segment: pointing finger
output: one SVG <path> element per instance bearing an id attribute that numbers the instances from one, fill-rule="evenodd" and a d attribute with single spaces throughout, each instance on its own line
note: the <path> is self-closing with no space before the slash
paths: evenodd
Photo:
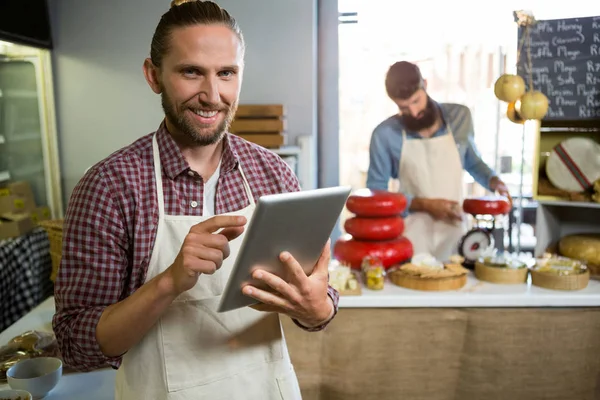
<path id="1" fill-rule="evenodd" d="M 190 230 L 190 232 L 205 233 L 213 233 L 223 228 L 234 227 L 243 227 L 247 222 L 245 217 L 241 216 L 219 215 L 197 224 L 193 226 Z"/>

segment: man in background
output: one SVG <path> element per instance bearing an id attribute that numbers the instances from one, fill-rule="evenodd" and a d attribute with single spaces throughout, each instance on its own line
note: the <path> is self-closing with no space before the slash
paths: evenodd
<path id="1" fill-rule="evenodd" d="M 385 82 L 387 94 L 398 107 L 399 113 L 386 119 L 375 128 L 370 143 L 370 162 L 367 179 L 367 188 L 387 190 L 390 179 L 399 179 L 401 191 L 408 199 L 405 227 L 405 235 L 413 243 L 415 254 L 423 252 L 428 253 L 443 261 L 456 252 L 458 243 L 466 231 L 466 222 L 462 213 L 463 187 L 462 173 L 464 168 L 480 184 L 489 190 L 510 198 L 507 188 L 494 171 L 483 162 L 475 146 L 472 117 L 469 109 L 464 105 L 436 102 L 427 93 L 427 82 L 423 78 L 417 65 L 402 60 L 389 67 Z"/>

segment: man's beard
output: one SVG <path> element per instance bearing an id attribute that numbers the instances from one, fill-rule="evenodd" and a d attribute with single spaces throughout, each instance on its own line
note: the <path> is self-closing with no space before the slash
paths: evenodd
<path id="1" fill-rule="evenodd" d="M 163 88 L 161 95 L 161 104 L 166 117 L 174 127 L 194 143 L 201 146 L 206 146 L 218 143 L 223 137 L 228 130 L 237 110 L 237 101 L 230 106 L 223 104 L 216 104 L 200 102 L 196 108 L 187 107 L 182 112 L 178 113 L 175 106 Z M 221 123 L 213 129 L 207 132 L 206 128 L 198 128 L 192 116 L 188 115 L 187 110 L 195 111 L 200 109 L 207 111 L 217 111 L 225 113 L 225 117 Z"/>
<path id="2" fill-rule="evenodd" d="M 436 106 L 432 99 L 428 95 L 427 100 L 426 108 L 422 111 L 422 115 L 418 118 L 416 118 L 409 114 L 400 116 L 406 129 L 413 132 L 418 132 L 425 129 L 429 128 L 435 124 L 438 115 L 438 111 Z"/>

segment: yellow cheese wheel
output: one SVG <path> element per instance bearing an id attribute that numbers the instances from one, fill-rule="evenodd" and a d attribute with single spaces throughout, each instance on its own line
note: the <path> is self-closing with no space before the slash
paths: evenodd
<path id="1" fill-rule="evenodd" d="M 563 237 L 559 242 L 559 253 L 566 257 L 579 260 L 585 263 L 590 264 L 600 265 L 600 234 L 575 234 Z"/>

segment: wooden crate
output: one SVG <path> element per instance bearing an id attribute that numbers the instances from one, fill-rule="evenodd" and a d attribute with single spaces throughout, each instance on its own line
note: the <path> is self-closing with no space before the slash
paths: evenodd
<path id="1" fill-rule="evenodd" d="M 50 279 L 53 283 L 56 279 L 62 256 L 62 251 L 63 219 L 52 220 L 40 221 L 39 224 L 41 226 L 47 231 L 50 244 L 50 253 L 52 266 L 52 270 Z"/>
<path id="2" fill-rule="evenodd" d="M 554 187 L 548 179 L 545 169 L 545 163 L 548 155 L 556 145 L 565 140 L 572 137 L 582 137 L 589 138 L 600 143 L 600 129 L 595 128 L 593 124 L 576 121 L 572 122 L 566 122 L 560 123 L 547 123 L 537 124 L 535 135 L 535 150 L 533 162 L 533 174 L 532 191 L 534 199 L 542 201 L 590 201 L 583 193 L 566 192 Z"/>
<path id="3" fill-rule="evenodd" d="M 239 105 L 235 118 L 230 127 L 230 132 L 258 145 L 268 148 L 278 148 L 284 145 L 285 141 L 285 134 L 286 126 L 284 106 L 279 104 L 268 104 L 264 105 L 256 104 L 246 104 L 244 105 Z"/>

